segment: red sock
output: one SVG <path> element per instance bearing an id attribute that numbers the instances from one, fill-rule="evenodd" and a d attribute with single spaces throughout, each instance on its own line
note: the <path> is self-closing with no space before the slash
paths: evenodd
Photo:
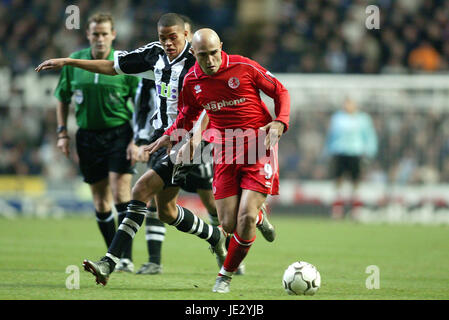
<path id="1" fill-rule="evenodd" d="M 236 271 L 240 264 L 246 256 L 251 246 L 255 240 L 256 236 L 249 240 L 244 240 L 239 237 L 236 232 L 231 239 L 229 244 L 228 251 L 227 255 L 222 268 L 219 275 L 223 275 L 232 276 L 232 273 Z"/>

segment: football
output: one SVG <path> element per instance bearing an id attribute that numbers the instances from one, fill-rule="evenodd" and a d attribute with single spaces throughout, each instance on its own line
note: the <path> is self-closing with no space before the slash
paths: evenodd
<path id="1" fill-rule="evenodd" d="M 283 277 L 283 286 L 286 292 L 290 295 L 313 295 L 317 292 L 320 287 L 321 283 L 321 277 L 319 272 L 315 266 L 309 263 L 302 261 L 297 261 L 290 265 L 285 271 Z"/>

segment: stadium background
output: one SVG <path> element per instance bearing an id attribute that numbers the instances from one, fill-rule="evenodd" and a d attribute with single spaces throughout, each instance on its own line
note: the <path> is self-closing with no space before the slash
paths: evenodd
<path id="1" fill-rule="evenodd" d="M 324 138 L 331 113 L 340 107 L 344 97 L 348 95 L 354 98 L 362 109 L 373 117 L 379 141 L 379 154 L 368 165 L 360 193 L 366 207 L 362 217 L 367 221 L 449 223 L 446 191 L 449 178 L 449 127 L 448 106 L 449 84 L 446 76 L 449 68 L 449 5 L 448 1 L 400 0 L 357 1 L 341 0 L 312 1 L 288 0 L 256 0 L 102 1 L 91 1 L 1 0 L 0 5 L 0 160 L 0 214 L 4 216 L 24 215 L 47 216 L 92 212 L 89 190 L 80 178 L 74 147 L 68 161 L 56 148 L 56 101 L 52 95 L 59 73 L 34 73 L 34 67 L 47 58 L 68 56 L 72 52 L 88 45 L 85 35 L 85 22 L 90 14 L 101 11 L 111 12 L 115 16 L 118 35 L 114 45 L 115 49 L 132 49 L 157 39 L 155 24 L 160 14 L 171 11 L 189 15 L 198 27 L 205 26 L 214 28 L 222 38 L 226 52 L 251 57 L 274 73 L 290 90 L 292 97 L 291 128 L 280 142 L 281 196 L 270 198 L 273 212 L 328 215 L 333 193 L 328 167 L 328 160 L 323 155 Z M 80 8 L 81 30 L 70 30 L 65 27 L 66 7 L 73 4 Z M 373 4 L 380 8 L 380 29 L 368 30 L 365 24 L 367 18 L 366 7 Z M 74 136 L 76 127 L 72 113 L 69 123 L 70 135 Z M 198 204 L 195 197 L 184 195 L 183 200 Z"/>

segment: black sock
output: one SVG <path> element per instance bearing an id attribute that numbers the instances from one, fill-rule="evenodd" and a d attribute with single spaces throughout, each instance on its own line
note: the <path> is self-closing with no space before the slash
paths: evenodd
<path id="1" fill-rule="evenodd" d="M 175 226 L 179 230 L 188 233 L 194 234 L 201 238 L 207 240 L 213 247 L 217 244 L 220 238 L 220 231 L 217 227 L 211 226 L 195 215 L 189 210 L 178 205 L 177 206 L 178 210 L 178 214 L 177 218 L 171 225 Z"/>
<path id="2" fill-rule="evenodd" d="M 161 254 L 162 244 L 165 238 L 165 234 L 166 230 L 164 223 L 158 219 L 157 214 L 157 209 L 153 207 L 148 208 L 149 214 L 146 219 L 146 236 L 147 246 L 149 258 L 149 262 L 155 263 L 161 265 Z"/>
<path id="3" fill-rule="evenodd" d="M 106 212 L 100 212 L 96 211 L 96 219 L 100 230 L 105 241 L 107 247 L 109 247 L 112 242 L 113 239 L 116 231 L 115 230 L 114 214 L 110 211 Z"/>
<path id="4" fill-rule="evenodd" d="M 122 203 L 115 205 L 115 207 L 118 213 L 118 226 L 120 226 L 120 225 L 125 217 L 126 217 L 127 211 L 127 207 L 129 203 L 130 202 L 125 202 L 127 203 Z M 129 246 L 125 248 L 122 254 L 121 258 L 127 258 L 131 260 L 132 260 L 132 241 L 130 241 L 129 244 Z"/>
<path id="5" fill-rule="evenodd" d="M 121 256 L 124 251 L 130 244 L 136 233 L 142 224 L 148 211 L 144 202 L 139 201 L 135 200 L 131 200 L 127 208 L 127 212 L 126 216 L 123 220 L 118 229 L 108 250 L 108 254 L 106 256 L 110 258 L 114 263 L 114 267 L 119 260 Z"/>

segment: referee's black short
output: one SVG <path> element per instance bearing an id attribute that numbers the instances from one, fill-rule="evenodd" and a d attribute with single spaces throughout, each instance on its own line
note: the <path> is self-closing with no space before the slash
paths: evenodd
<path id="1" fill-rule="evenodd" d="M 166 152 L 166 148 L 162 148 L 154 153 L 151 157 L 148 163 L 148 167 L 152 168 L 161 178 L 163 180 L 165 188 L 178 186 L 187 192 L 196 193 L 198 189 L 212 190 L 212 180 L 213 178 L 212 163 L 203 163 L 193 166 L 191 170 L 188 174 L 185 183 L 180 185 L 172 184 L 173 164 Z"/>
<path id="2" fill-rule="evenodd" d="M 76 144 L 77 152 L 79 157 L 80 169 L 86 183 L 92 184 L 102 180 L 108 177 L 109 172 L 126 173 L 135 174 L 134 168 L 131 164 L 131 161 L 126 159 L 126 150 L 133 137 L 133 131 L 129 123 L 115 127 L 102 130 L 90 130 L 79 128 L 76 134 Z"/>
<path id="3" fill-rule="evenodd" d="M 361 162 L 362 158 L 359 156 L 339 155 L 335 155 L 333 159 L 332 164 L 333 174 L 334 178 L 342 178 L 346 173 L 350 177 L 352 181 L 359 181 L 361 174 Z"/>

